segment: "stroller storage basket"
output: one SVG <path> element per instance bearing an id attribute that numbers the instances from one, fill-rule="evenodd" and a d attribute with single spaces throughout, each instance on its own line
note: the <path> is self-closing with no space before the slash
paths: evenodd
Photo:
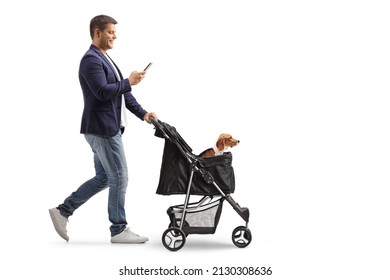
<path id="1" fill-rule="evenodd" d="M 201 205 L 206 198 L 197 203 L 193 203 L 189 204 L 186 210 L 184 223 L 181 229 L 187 234 L 214 234 L 215 232 L 221 215 L 222 209 L 223 198 L 220 198 L 209 203 Z M 174 227 L 180 227 L 180 223 L 184 212 L 184 205 L 176 205 L 168 208 L 167 213 L 170 219 L 171 223 Z"/>
<path id="2" fill-rule="evenodd" d="M 159 183 L 156 193 L 161 195 L 186 194 L 188 187 L 188 182 L 190 181 L 191 169 L 192 167 L 189 161 L 176 146 L 169 140 L 165 140 Z M 235 183 L 234 170 L 232 164 L 232 154 L 228 152 L 221 155 L 208 158 L 197 158 L 197 165 L 199 169 L 210 173 L 212 176 L 215 182 L 224 193 L 227 194 L 233 193 L 235 189 Z M 190 191 L 190 195 L 206 195 L 211 196 L 220 194 L 213 184 L 207 183 L 200 173 L 201 172 L 194 172 L 191 184 Z"/>

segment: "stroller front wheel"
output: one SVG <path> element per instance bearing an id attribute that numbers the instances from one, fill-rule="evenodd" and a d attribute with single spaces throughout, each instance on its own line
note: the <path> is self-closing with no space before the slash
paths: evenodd
<path id="1" fill-rule="evenodd" d="M 242 248 L 247 247 L 250 243 L 252 239 L 251 231 L 247 227 L 243 226 L 239 226 L 233 230 L 232 237 L 233 244 L 240 248 Z"/>
<path id="2" fill-rule="evenodd" d="M 162 236 L 162 242 L 165 248 L 166 248 L 171 251 L 177 251 L 181 249 L 185 244 L 186 239 L 186 235 L 183 230 L 179 228 L 171 227 L 164 231 L 164 232 Z"/>

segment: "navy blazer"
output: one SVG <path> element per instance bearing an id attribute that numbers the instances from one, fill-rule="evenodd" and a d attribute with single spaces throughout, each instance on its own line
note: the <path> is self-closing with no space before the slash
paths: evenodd
<path id="1" fill-rule="evenodd" d="M 79 70 L 79 79 L 83 94 L 84 100 L 84 108 L 82 116 L 81 127 L 80 132 L 84 134 L 93 134 L 101 136 L 110 137 L 115 136 L 120 130 L 122 95 L 124 95 L 126 108 L 130 110 L 135 115 L 142 120 L 147 111 L 143 109 L 131 93 L 132 88 L 128 79 L 124 79 L 118 67 L 114 64 L 118 71 L 121 80 L 119 81 L 111 64 L 102 52 L 95 46 L 91 44 L 90 48 L 81 59 Z"/>

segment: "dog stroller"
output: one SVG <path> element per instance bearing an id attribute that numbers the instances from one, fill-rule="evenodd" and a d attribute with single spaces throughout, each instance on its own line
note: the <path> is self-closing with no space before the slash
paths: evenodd
<path id="1" fill-rule="evenodd" d="M 246 226 L 239 226 L 234 229 L 232 235 L 232 241 L 237 247 L 244 248 L 250 244 L 252 237 L 251 233 L 248 227 L 249 217 L 249 209 L 245 207 L 241 207 L 233 199 L 230 194 L 234 192 L 235 188 L 235 184 L 234 171 L 232 165 L 232 154 L 229 152 L 214 157 L 204 158 L 193 154 L 192 150 L 179 134 L 174 127 L 166 123 L 152 119 L 151 122 L 156 127 L 155 136 L 165 139 L 164 149 L 158 187 L 156 193 L 160 195 L 166 195 L 185 194 L 185 199 L 184 204 L 177 205 L 169 207 L 167 211 L 170 222 L 168 228 L 164 232 L 162 236 L 162 242 L 165 248 L 171 251 L 176 251 L 180 249 L 185 245 L 186 237 L 190 234 L 214 234 L 216 230 L 220 217 L 224 200 L 227 200 L 233 208 L 246 223 Z M 190 195 L 195 195 L 203 197 L 198 201 L 189 203 Z"/>

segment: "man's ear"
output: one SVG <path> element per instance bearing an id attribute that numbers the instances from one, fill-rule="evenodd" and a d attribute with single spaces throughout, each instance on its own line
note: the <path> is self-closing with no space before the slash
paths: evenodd
<path id="1" fill-rule="evenodd" d="M 99 32 L 102 32 L 98 29 L 95 29 L 94 36 L 94 37 L 99 38 L 101 33 Z"/>

